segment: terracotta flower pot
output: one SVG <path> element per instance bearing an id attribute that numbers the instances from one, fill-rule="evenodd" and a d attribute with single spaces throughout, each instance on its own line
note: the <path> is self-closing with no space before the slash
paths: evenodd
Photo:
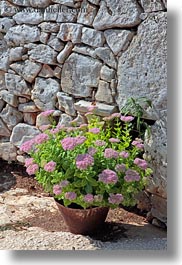
<path id="1" fill-rule="evenodd" d="M 59 201 L 55 200 L 58 207 L 62 215 L 65 222 L 68 227 L 69 231 L 75 234 L 89 235 L 94 234 L 94 232 L 102 226 L 105 221 L 106 218 L 109 210 L 109 207 L 96 207 L 88 209 L 79 209 L 66 207 L 62 205 Z"/>

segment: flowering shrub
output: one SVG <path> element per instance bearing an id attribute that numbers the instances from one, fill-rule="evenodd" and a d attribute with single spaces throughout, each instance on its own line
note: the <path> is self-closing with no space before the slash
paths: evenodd
<path id="1" fill-rule="evenodd" d="M 102 121 L 94 113 L 94 108 L 92 105 L 87 114 L 88 124 L 83 124 L 78 127 L 71 127 L 67 128 L 63 126 L 55 125 L 51 128 L 45 128 L 44 132 L 40 134 L 30 141 L 23 143 L 20 149 L 32 157 L 25 160 L 26 171 L 31 175 L 35 175 L 37 180 L 44 188 L 47 191 L 58 200 L 62 200 L 65 206 L 69 206 L 72 202 L 84 208 L 96 206 L 107 206 L 114 208 L 121 204 L 128 206 L 136 205 L 135 195 L 145 187 L 147 181 L 147 177 L 153 172 L 148 168 L 147 163 L 142 157 L 143 149 L 144 145 L 142 139 L 132 139 L 132 122 L 134 118 L 131 116 L 123 116 L 119 113 L 114 113 L 109 117 L 105 117 Z M 51 116 L 53 112 L 51 110 L 43 113 L 44 116 Z"/>

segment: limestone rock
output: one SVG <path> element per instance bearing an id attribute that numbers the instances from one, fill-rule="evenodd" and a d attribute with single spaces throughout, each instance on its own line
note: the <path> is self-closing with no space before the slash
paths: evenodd
<path id="1" fill-rule="evenodd" d="M 40 37 L 40 42 L 44 44 L 47 44 L 47 40 L 48 42 L 49 36 L 50 34 L 46 32 L 41 32 Z"/>
<path id="2" fill-rule="evenodd" d="M 40 45 L 37 45 L 28 52 L 30 59 L 34 60 L 41 63 L 54 65 L 56 62 L 57 52 L 55 52 L 52 48 L 48 46 L 43 44 L 38 44 Z"/>
<path id="3" fill-rule="evenodd" d="M 33 82 L 35 78 L 41 70 L 42 66 L 40 63 L 36 63 L 29 60 L 28 60 L 21 62 L 17 62 L 10 65 L 11 69 L 12 69 L 18 74 L 21 76 L 27 81 L 31 83 Z"/>
<path id="4" fill-rule="evenodd" d="M 100 80 L 99 83 L 98 89 L 96 93 L 95 98 L 98 101 L 100 101 L 108 103 L 113 103 L 113 99 L 112 97 L 109 83 L 108 83 L 104 81 Z"/>
<path id="5" fill-rule="evenodd" d="M 30 1 L 30 5 L 33 7 L 41 8 L 45 8 L 45 7 L 49 6 L 49 3 L 50 5 L 52 1 L 50 0 L 35 0 L 37 1 L 33 0 L 28 0 Z"/>
<path id="6" fill-rule="evenodd" d="M 63 125 L 67 127 L 71 126 L 72 117 L 67 114 L 61 114 L 61 116 L 58 124 L 61 125 Z"/>
<path id="7" fill-rule="evenodd" d="M 0 16 L 8 17 L 11 16 L 9 17 L 13 16 L 16 12 L 16 10 L 15 6 L 9 3 L 11 1 L 7 2 L 9 1 L 0 1 Z"/>
<path id="8" fill-rule="evenodd" d="M 17 149 L 12 143 L 8 142 L 4 143 L 0 143 L 0 157 L 5 160 L 10 162 L 11 161 L 16 161 Z"/>
<path id="9" fill-rule="evenodd" d="M 4 51 L 1 55 L 0 53 L 0 71 L 6 71 L 4 72 L 8 71 L 9 65 L 9 53 L 7 50 L 5 53 Z"/>
<path id="10" fill-rule="evenodd" d="M 35 26 L 21 25 L 16 25 L 18 26 L 11 27 L 7 32 L 4 38 L 6 38 L 5 39 L 9 45 L 14 46 L 19 46 L 28 43 L 32 42 L 36 42 L 40 40 L 40 33 L 39 29 Z"/>
<path id="11" fill-rule="evenodd" d="M 144 12 L 154 12 L 164 10 L 165 8 L 163 3 L 162 0 L 141 0 L 141 4 L 144 10 Z"/>
<path id="12" fill-rule="evenodd" d="M 41 31 L 50 33 L 51 31 L 51 33 L 54 32 L 58 32 L 60 28 L 60 25 L 58 23 L 50 22 L 43 22 L 37 26 L 41 28 Z"/>
<path id="13" fill-rule="evenodd" d="M 1 138 L 3 136 L 10 136 L 10 132 L 6 125 L 5 124 L 0 117 L 0 134 Z"/>
<path id="14" fill-rule="evenodd" d="M 136 0 L 121 0 L 123 1 L 117 0 L 106 0 L 100 2 L 100 8 L 94 20 L 93 25 L 95 29 L 100 30 L 106 29 L 109 28 L 114 28 L 118 27 L 121 28 L 125 28 L 132 27 L 138 25 L 141 21 L 140 17 L 141 11 L 141 9 Z"/>
<path id="15" fill-rule="evenodd" d="M 95 5 L 99 5 L 100 1 L 101 0 L 89 0 L 87 1 Z"/>
<path id="16" fill-rule="evenodd" d="M 167 0 L 162 0 L 165 7 L 167 10 Z"/>
<path id="17" fill-rule="evenodd" d="M 0 93 L 0 98 L 2 98 L 5 102 L 14 107 L 17 107 L 18 105 L 18 100 L 17 96 L 14 95 L 10 93 L 6 90 L 1 90 Z"/>
<path id="18" fill-rule="evenodd" d="M 134 35 L 134 32 L 127 30 L 123 30 L 117 29 L 115 30 L 112 29 L 104 31 L 104 35 L 106 39 L 106 41 L 108 45 L 115 55 L 116 55 L 121 51 L 125 51 L 128 47 Z"/>
<path id="19" fill-rule="evenodd" d="M 23 47 L 14 47 L 16 48 L 11 48 L 9 51 L 9 61 L 12 62 L 18 61 L 22 60 L 22 56 L 26 53 L 26 49 Z"/>
<path id="20" fill-rule="evenodd" d="M 41 130 L 41 126 L 50 125 L 51 125 L 50 119 L 46 116 L 43 116 L 41 113 L 37 115 L 36 120 L 36 127 Z"/>
<path id="21" fill-rule="evenodd" d="M 117 62 L 114 55 L 111 50 L 107 47 L 98 47 L 100 48 L 96 48 L 95 53 L 101 60 L 103 60 L 104 63 L 111 67 L 115 69 L 117 68 Z"/>
<path id="22" fill-rule="evenodd" d="M 23 117 L 22 113 L 20 112 L 15 108 L 9 105 L 6 105 L 6 106 L 2 111 L 0 114 L 1 119 L 2 119 L 9 129 L 12 130 L 14 126 L 15 126 L 20 122 L 22 121 Z"/>
<path id="23" fill-rule="evenodd" d="M 33 103 L 35 102 L 29 102 L 25 103 L 19 104 L 18 109 L 20 112 L 23 112 L 32 113 L 41 111 L 36 107 L 37 106 Z"/>
<path id="24" fill-rule="evenodd" d="M 10 29 L 8 28 L 12 28 L 10 27 L 14 26 L 15 23 L 13 19 L 6 17 L 4 18 L 0 18 L 0 32 L 5 33 Z"/>
<path id="25" fill-rule="evenodd" d="M 47 43 L 47 45 L 48 45 L 54 49 L 54 50 L 59 51 L 63 50 L 64 46 L 65 46 L 63 42 L 59 40 L 56 36 L 52 34 L 49 39 Z"/>
<path id="26" fill-rule="evenodd" d="M 81 43 L 81 39 L 82 29 L 83 26 L 78 24 L 70 23 L 64 23 L 62 24 L 61 24 L 59 33 L 58 33 L 57 37 L 59 38 L 63 41 L 72 41 L 74 43 Z"/>
<path id="27" fill-rule="evenodd" d="M 36 120 L 37 114 L 36 113 L 32 113 L 28 112 L 30 113 L 23 113 L 23 119 L 25 123 L 31 125 L 35 125 L 36 124 Z"/>
<path id="28" fill-rule="evenodd" d="M 83 27 L 82 32 L 81 42 L 88 45 L 95 47 L 99 47 L 103 46 L 104 42 L 105 42 L 105 38 L 103 32 L 102 32 L 92 29 L 85 27 Z"/>
<path id="29" fill-rule="evenodd" d="M 29 8 L 29 12 L 19 12 L 14 15 L 13 18 L 15 20 L 16 24 L 24 24 L 37 25 L 42 22 L 43 22 L 44 19 L 43 14 L 44 13 L 38 12 L 34 9 L 33 8 Z"/>
<path id="30" fill-rule="evenodd" d="M 90 4 L 85 0 L 83 0 L 82 4 L 81 5 L 80 11 L 77 18 L 77 23 L 83 24 L 88 26 L 92 26 L 93 22 L 98 10 L 96 7 Z M 86 11 L 87 12 L 83 12 L 84 8 Z"/>
<path id="31" fill-rule="evenodd" d="M 69 7 L 59 6 L 58 13 L 56 21 L 59 23 L 76 22 L 77 18 L 77 13 L 75 9 Z"/>
<path id="32" fill-rule="evenodd" d="M 90 88 L 96 87 L 99 85 L 98 84 L 100 76 L 100 71 L 102 64 L 97 60 L 89 57 L 74 53 L 72 53 L 66 61 L 64 65 L 63 64 L 61 83 L 62 90 L 67 93 L 78 97 L 87 97 L 91 96 L 92 89 Z"/>
<path id="33" fill-rule="evenodd" d="M 25 6 L 23 7 L 30 6 L 30 0 L 9 0 L 9 2 L 11 2 L 13 4 L 20 6 Z"/>
<path id="34" fill-rule="evenodd" d="M 58 78 L 59 80 L 61 77 L 62 68 L 58 66 L 54 69 L 54 76 Z"/>
<path id="35" fill-rule="evenodd" d="M 1 112 L 5 104 L 5 102 L 0 96 L 0 112 Z M 0 91 L 0 93 L 1 93 L 1 92 Z"/>
<path id="36" fill-rule="evenodd" d="M 74 107 L 74 102 L 73 98 L 69 96 L 62 92 L 58 92 L 57 95 L 59 105 L 59 109 L 64 111 L 68 114 L 72 116 L 75 116 L 76 114 Z"/>
<path id="37" fill-rule="evenodd" d="M 33 89 L 32 92 L 32 99 L 37 107 L 41 110 L 46 110 L 55 109 L 56 97 L 57 92 L 61 91 L 60 90 L 60 87 L 59 83 L 55 80 L 51 78 L 44 79 L 44 78 L 37 77 L 35 80 L 35 84 Z"/>
<path id="38" fill-rule="evenodd" d="M 12 133 L 10 139 L 10 141 L 11 143 L 19 148 L 24 142 L 29 140 L 33 138 L 41 132 L 34 126 L 29 125 L 24 123 L 19 123 L 13 128 Z"/>
<path id="39" fill-rule="evenodd" d="M 52 0 L 53 3 L 57 3 L 71 7 L 74 7 L 74 0 Z"/>
<path id="40" fill-rule="evenodd" d="M 102 80 L 109 82 L 111 82 L 114 77 L 115 77 L 115 73 L 116 73 L 113 69 L 108 67 L 109 66 L 103 65 L 103 68 L 102 66 L 100 76 Z"/>
<path id="41" fill-rule="evenodd" d="M 5 72 L 4 71 L 0 71 L 0 91 L 3 90 L 7 89 L 6 88 L 5 83 Z"/>
<path id="42" fill-rule="evenodd" d="M 156 195 L 152 195 L 151 198 L 152 209 L 151 210 L 152 216 L 157 218 L 158 219 L 162 222 L 166 224 L 167 222 L 167 203 L 166 199 L 160 197 Z"/>
<path id="43" fill-rule="evenodd" d="M 45 64 L 42 66 L 42 68 L 40 72 L 39 72 L 38 76 L 46 78 L 49 78 L 54 76 L 54 71 L 53 70 L 49 65 Z"/>
<path id="44" fill-rule="evenodd" d="M 138 33 L 133 39 L 128 49 L 123 53 L 122 53 L 118 63 L 118 97 L 116 99 L 120 109 L 125 103 L 127 98 L 132 97 L 136 94 L 136 98 L 146 97 L 152 101 L 152 103 L 159 112 L 161 117 L 163 111 L 167 109 L 167 17 L 165 12 L 150 14 L 147 19 L 142 22 L 138 28 Z M 147 114 L 146 118 L 152 119 L 156 119 L 156 115 L 154 115 L 151 108 L 146 110 Z"/>
<path id="45" fill-rule="evenodd" d="M 97 103 L 96 105 L 96 109 L 94 110 L 96 115 L 102 116 L 106 117 L 104 116 L 109 116 L 113 113 L 117 111 L 117 107 L 115 106 L 109 105 L 102 103 Z M 84 113 L 88 112 L 88 108 L 91 106 L 91 102 L 83 100 L 81 100 L 77 102 L 74 105 L 76 110 L 80 112 L 80 113 Z"/>
<path id="46" fill-rule="evenodd" d="M 23 78 L 18 75 L 7 73 L 5 75 L 5 81 L 6 87 L 9 91 L 11 93 L 15 95 L 22 96 L 22 95 L 26 96 L 31 95 L 30 89 Z"/>
<path id="47" fill-rule="evenodd" d="M 76 118 L 73 120 L 72 120 L 71 124 L 77 126 L 81 126 L 79 125 L 84 124 L 88 121 L 86 121 L 86 117 L 84 115 L 78 114 Z"/>
<path id="48" fill-rule="evenodd" d="M 63 64 L 67 58 L 68 58 L 71 53 L 74 46 L 72 42 L 68 41 L 70 42 L 67 42 L 67 43 L 62 51 L 58 54 L 57 59 L 58 63 Z"/>
<path id="49" fill-rule="evenodd" d="M 84 45 L 82 44 L 78 44 L 74 46 L 73 51 L 77 53 L 84 54 L 82 55 L 87 55 L 91 57 L 96 58 L 95 49 Z"/>

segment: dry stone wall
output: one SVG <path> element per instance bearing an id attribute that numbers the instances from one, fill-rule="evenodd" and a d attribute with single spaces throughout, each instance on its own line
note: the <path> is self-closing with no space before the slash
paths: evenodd
<path id="1" fill-rule="evenodd" d="M 167 67 L 166 62 L 167 52 L 166 35 L 167 29 L 166 0 L 37 0 L 9 0 L 0 2 L 0 157 L 9 161 L 23 161 L 23 157 L 19 149 L 21 143 L 39 133 L 41 125 L 50 123 L 46 118 L 41 116 L 42 110 L 55 109 L 54 114 L 60 123 L 68 126 L 72 120 L 81 123 L 85 121 L 84 113 L 92 100 L 97 100 L 97 114 L 101 116 L 107 116 L 121 108 L 129 97 L 140 97 L 145 96 L 152 100 L 155 107 L 155 111 L 146 108 L 145 116 L 149 119 L 156 121 L 152 128 L 152 135 L 145 140 L 146 157 L 150 158 L 150 164 L 154 171 L 154 177 L 148 187 L 146 198 L 150 203 L 150 214 L 166 224 L 166 200 L 167 196 L 166 189 L 167 184 L 166 167 L 166 148 L 167 74 Z"/>

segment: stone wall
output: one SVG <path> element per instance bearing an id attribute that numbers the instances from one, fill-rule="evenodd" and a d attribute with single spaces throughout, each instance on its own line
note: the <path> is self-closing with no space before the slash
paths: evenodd
<path id="1" fill-rule="evenodd" d="M 107 116 L 121 108 L 129 97 L 140 97 L 145 96 L 152 100 L 155 107 L 155 111 L 146 108 L 146 118 L 156 121 L 152 128 L 152 133 L 150 137 L 146 137 L 145 145 L 146 155 L 151 161 L 151 166 L 154 170 L 154 176 L 145 194 L 145 201 L 149 202 L 145 207 L 140 203 L 141 208 L 147 208 L 151 217 L 166 223 L 166 187 L 167 183 L 166 176 L 166 149 L 167 75 L 167 46 L 166 42 L 167 20 L 166 12 L 167 4 L 166 0 L 52 0 L 9 0 L 0 2 L 0 157 L 9 161 L 23 161 L 23 157 L 19 149 L 20 144 L 34 135 L 38 134 L 41 125 L 49 122 L 39 114 L 44 110 L 55 109 L 54 114 L 61 124 L 69 125 L 71 121 L 84 122 L 84 114 L 92 100 L 97 101 L 98 115 Z"/>

